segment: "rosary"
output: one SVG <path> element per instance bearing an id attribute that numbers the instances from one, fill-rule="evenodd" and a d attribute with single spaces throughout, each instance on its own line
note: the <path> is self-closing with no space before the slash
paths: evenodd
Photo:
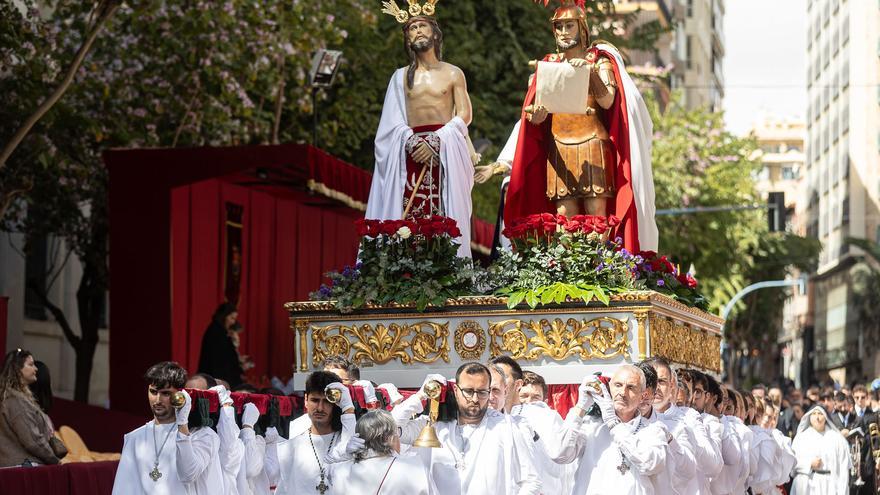
<path id="1" fill-rule="evenodd" d="M 629 471 L 630 467 L 627 463 L 626 457 L 621 449 L 619 449 L 620 457 L 621 459 L 620 464 L 617 468 L 621 475 L 625 475 Z M 632 433 L 633 436 L 640 430 L 643 424 L 643 420 L 640 418 L 638 424 Z"/>
<path id="2" fill-rule="evenodd" d="M 315 448 L 312 438 L 312 430 L 310 427 L 309 432 L 309 440 L 319 468 L 320 474 L 320 483 L 315 487 L 318 492 L 323 495 L 330 488 L 325 482 L 325 470 Z M 334 432 L 328 445 L 327 454 L 329 453 L 338 433 Z"/>
<path id="3" fill-rule="evenodd" d="M 154 445 L 155 461 L 153 470 L 149 474 L 150 478 L 156 483 L 163 475 L 158 468 L 160 456 L 171 434 L 175 429 L 174 425 L 170 428 L 163 441 L 161 447 L 157 447 L 156 432 L 158 425 L 154 425 L 153 432 Z"/>

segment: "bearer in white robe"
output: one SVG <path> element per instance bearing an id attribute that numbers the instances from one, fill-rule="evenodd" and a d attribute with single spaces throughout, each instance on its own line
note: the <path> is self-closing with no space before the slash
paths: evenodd
<path id="1" fill-rule="evenodd" d="M 752 451 L 757 455 L 757 469 L 752 475 L 751 487 L 754 494 L 759 495 L 769 495 L 777 493 L 776 482 L 779 477 L 780 448 L 770 432 L 766 427 L 766 406 L 764 399 L 754 398 L 755 406 L 753 422 L 757 423 L 749 426 L 754 435 Z"/>
<path id="2" fill-rule="evenodd" d="M 569 411 L 565 422 L 566 434 L 558 462 L 579 462 L 575 475 L 572 495 L 655 495 L 652 478 L 665 469 L 667 460 L 667 447 L 668 429 L 660 422 L 649 423 L 639 413 L 638 408 L 645 390 L 645 376 L 639 368 L 631 365 L 621 365 L 611 378 L 610 389 L 601 385 L 601 393 L 591 389 L 586 380 L 580 385 L 578 404 Z M 594 402 L 599 405 L 602 418 L 585 417 L 586 411 Z"/>
<path id="3" fill-rule="evenodd" d="M 400 438 L 397 425 L 391 414 L 384 410 L 373 410 L 363 415 L 357 422 L 356 433 L 364 442 L 364 447 L 353 453 L 353 459 L 331 465 L 333 484 L 329 495 L 375 494 L 388 495 L 432 495 L 438 493 L 434 486 L 426 465 L 422 461 L 421 457 L 412 453 L 408 455 L 400 453 Z"/>
<path id="4" fill-rule="evenodd" d="M 266 441 L 264 437 L 255 434 L 254 427 L 259 418 L 259 411 L 256 405 L 252 403 L 246 403 L 243 409 L 241 421 L 242 425 L 239 435 L 239 439 L 244 448 L 240 470 L 236 481 L 240 495 L 265 495 L 270 493 L 270 486 L 265 467 L 266 453 Z"/>
<path id="5" fill-rule="evenodd" d="M 432 478 L 440 493 L 444 495 L 536 495 L 541 492 L 541 484 L 519 430 L 510 417 L 488 408 L 491 375 L 484 365 L 477 363 L 465 363 L 457 370 L 454 396 L 457 402 L 457 419 L 437 422 L 435 426 L 441 448 L 413 448 L 428 467 Z M 394 408 L 392 415 L 402 430 L 401 441 L 412 444 L 428 421 L 428 417 L 424 415 L 411 419 L 423 411 L 422 401 L 427 398 L 423 388 Z M 439 375 L 429 375 L 424 383 L 434 380 L 446 385 L 446 379 Z"/>
<path id="6" fill-rule="evenodd" d="M 797 460 L 795 475 L 791 489 L 791 495 L 844 495 L 848 493 L 851 462 L 848 444 L 821 406 L 814 406 L 802 418 L 793 442 L 793 447 Z"/>
<path id="7" fill-rule="evenodd" d="M 118 466 L 112 491 L 113 495 L 175 495 L 179 494 L 212 495 L 224 493 L 223 479 L 219 460 L 219 437 L 212 429 L 204 427 L 190 431 L 188 427 L 188 417 L 192 407 L 192 399 L 185 391 L 181 391 L 185 397 L 185 404 L 175 411 L 171 404 L 171 397 L 184 386 L 187 372 L 176 363 L 162 362 L 151 367 L 145 375 L 148 385 L 148 396 L 154 419 L 143 426 L 125 435 L 123 450 Z"/>
<path id="8" fill-rule="evenodd" d="M 324 371 L 316 371 L 310 375 L 305 384 L 305 406 L 310 423 L 306 428 L 302 422 L 297 422 L 299 428 L 294 431 L 292 422 L 288 440 L 280 443 L 277 448 L 281 479 L 276 490 L 276 495 L 325 495 L 332 483 L 329 464 L 332 459 L 342 457 L 354 433 L 355 424 L 354 407 L 348 388 L 340 382 L 338 377 L 333 373 Z M 341 395 L 338 404 L 329 403 L 324 392 L 328 388 L 337 389 Z"/>
<path id="9" fill-rule="evenodd" d="M 780 413 L 779 409 L 776 405 L 771 405 L 771 410 L 765 414 L 766 422 L 764 427 L 768 429 L 779 447 L 778 468 L 778 476 L 775 482 L 776 486 L 785 485 L 791 478 L 797 461 L 792 446 L 791 439 L 786 436 L 777 428 L 777 424 Z"/>
<path id="10" fill-rule="evenodd" d="M 724 428 L 720 420 L 721 413 L 720 411 L 723 401 L 722 387 L 716 379 L 710 375 L 704 375 L 706 379 L 706 386 L 704 406 L 701 418 L 706 429 L 713 450 L 718 453 L 721 462 L 714 466 L 715 470 L 710 472 L 704 472 L 704 476 L 701 486 L 701 492 L 708 495 L 713 493 L 712 486 L 712 481 L 720 476 L 725 465 L 724 454 L 722 448 L 723 439 L 722 439 Z"/>
<path id="11" fill-rule="evenodd" d="M 270 427 L 266 429 L 265 435 L 266 449 L 264 463 L 264 469 L 270 489 L 274 494 L 274 489 L 280 482 L 280 465 L 278 459 L 278 445 L 283 439 L 279 434 L 276 427 Z"/>
<path id="12" fill-rule="evenodd" d="M 709 495 L 709 479 L 718 474 L 723 466 L 720 450 L 711 440 L 701 415 L 705 408 L 707 381 L 706 375 L 699 372 L 692 372 L 693 381 L 691 407 L 681 407 L 670 405 L 668 409 L 663 412 L 664 416 L 678 419 L 684 422 L 691 434 L 697 461 L 697 471 L 694 481 L 689 484 L 688 492 L 697 495 Z"/>
<path id="13" fill-rule="evenodd" d="M 654 405 L 657 394 L 664 394 L 668 387 L 668 376 L 664 375 L 664 391 L 660 393 L 658 383 L 658 374 L 655 368 L 647 362 L 641 362 L 636 364 L 643 372 L 646 378 L 646 388 L 640 408 L 640 413 L 649 423 L 656 422 L 662 423 L 670 433 L 667 439 L 667 460 L 665 469 L 653 477 L 653 482 L 656 493 L 664 493 L 680 495 L 687 494 L 685 490 L 688 483 L 696 474 L 696 461 L 688 432 L 682 422 L 668 419 L 656 412 Z"/>
<path id="14" fill-rule="evenodd" d="M 741 448 L 741 444 L 735 428 L 731 421 L 732 414 L 735 410 L 727 387 L 721 386 L 720 390 L 722 397 L 720 423 L 722 428 L 721 437 L 721 450 L 723 465 L 719 475 L 712 479 L 710 485 L 712 495 L 734 495 L 738 478 L 741 460 L 744 454 Z"/>
<path id="15" fill-rule="evenodd" d="M 748 483 L 751 473 L 755 470 L 752 464 L 752 458 L 751 453 L 753 438 L 753 433 L 743 421 L 747 414 L 744 400 L 740 392 L 732 391 L 732 395 L 736 400 L 735 415 L 730 417 L 730 424 L 736 432 L 740 443 L 742 455 L 740 460 L 737 479 L 733 493 L 737 495 L 744 493 L 748 487 Z"/>
<path id="16" fill-rule="evenodd" d="M 240 430 L 235 421 L 235 410 L 231 395 L 224 385 L 218 385 L 208 389 L 217 393 L 220 406 L 219 417 L 217 427 L 217 433 L 220 439 L 219 455 L 226 495 L 241 495 L 236 481 L 241 467 L 244 454 L 244 447 L 239 438 Z"/>

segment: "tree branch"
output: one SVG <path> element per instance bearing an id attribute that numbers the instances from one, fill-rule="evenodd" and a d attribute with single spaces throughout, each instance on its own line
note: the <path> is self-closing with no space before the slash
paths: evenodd
<path id="1" fill-rule="evenodd" d="M 284 99 L 284 91 L 286 83 L 284 76 L 285 58 L 283 51 L 280 56 L 278 71 L 279 73 L 279 81 L 277 89 L 273 127 L 271 142 L 273 144 L 279 144 L 279 131 Z"/>
<path id="2" fill-rule="evenodd" d="M 63 311 L 49 300 L 46 293 L 39 288 L 32 282 L 28 281 L 26 285 L 36 295 L 40 301 L 50 312 L 61 328 L 66 338 L 75 349 L 80 345 L 82 339 L 74 333 Z"/>
<path id="3" fill-rule="evenodd" d="M 66 92 L 100 32 L 108 20 L 119 6 L 118 0 L 105 0 L 96 7 L 98 14 L 93 26 L 77 52 L 64 78 L 59 85 L 51 94 L 22 125 L 16 132 L 0 153 L 0 168 L 4 167 L 8 159 L 17 147 L 34 126 L 61 98 Z"/>

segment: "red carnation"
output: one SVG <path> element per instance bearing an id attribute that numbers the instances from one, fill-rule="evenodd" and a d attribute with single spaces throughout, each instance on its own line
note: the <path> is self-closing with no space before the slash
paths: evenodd
<path id="1" fill-rule="evenodd" d="M 461 236 L 461 232 L 460 229 L 456 226 L 452 226 L 449 230 L 449 234 L 453 239 Z"/>

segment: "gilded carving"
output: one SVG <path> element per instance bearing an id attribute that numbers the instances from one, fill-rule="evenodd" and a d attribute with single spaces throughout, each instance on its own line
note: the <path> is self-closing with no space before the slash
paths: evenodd
<path id="1" fill-rule="evenodd" d="M 308 371 L 308 358 L 307 343 L 308 321 L 299 319 L 294 322 L 294 333 L 299 332 L 299 338 L 300 366 L 300 371 Z"/>
<path id="2" fill-rule="evenodd" d="M 462 359 L 471 360 L 479 360 L 486 346 L 485 332 L 478 322 L 471 320 L 466 320 L 461 322 L 455 332 L 454 339 L 454 346 L 456 351 Z"/>
<path id="3" fill-rule="evenodd" d="M 660 355 L 674 362 L 698 367 L 717 372 L 721 371 L 720 343 L 721 339 L 720 335 L 710 333 L 704 330 L 677 323 L 670 319 L 657 315 L 651 314 L 649 318 L 651 338 L 650 343 L 651 355 Z"/>
<path id="4" fill-rule="evenodd" d="M 442 324 L 429 321 L 424 321 L 411 324 L 370 324 L 354 325 L 334 324 L 323 326 L 312 326 L 312 365 L 318 368 L 327 356 L 338 354 L 350 357 L 356 361 L 367 361 L 381 365 L 396 359 L 404 364 L 421 363 L 432 363 L 440 359 L 449 362 L 448 335 L 448 322 Z"/>
<path id="5" fill-rule="evenodd" d="M 637 336 L 638 354 L 640 362 L 641 361 L 647 358 L 647 339 L 646 322 L 648 311 L 646 310 L 636 310 L 632 313 L 637 322 Z"/>
<path id="6" fill-rule="evenodd" d="M 620 355 L 629 358 L 628 328 L 624 321 L 608 317 L 601 317 L 590 320 L 570 318 L 566 320 L 560 318 L 535 320 L 510 319 L 494 322 L 489 321 L 490 352 L 493 357 L 507 353 L 514 359 L 535 360 L 543 355 L 559 362 L 575 355 L 582 359 L 609 359 Z"/>

